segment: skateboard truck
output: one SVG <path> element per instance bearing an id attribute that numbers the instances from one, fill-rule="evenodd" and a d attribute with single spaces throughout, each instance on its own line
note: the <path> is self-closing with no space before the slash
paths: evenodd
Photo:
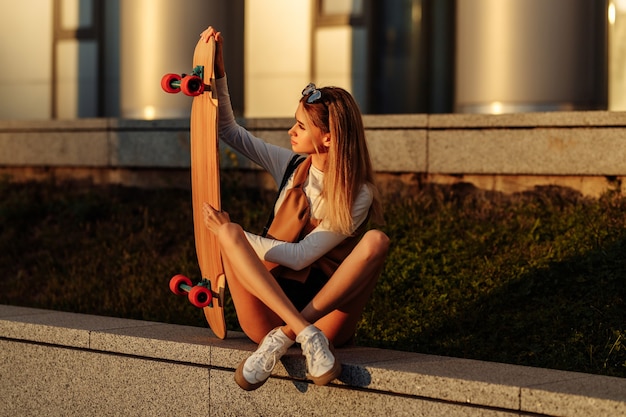
<path id="1" fill-rule="evenodd" d="M 199 95 L 206 91 L 212 91 L 211 85 L 203 83 L 204 75 L 204 66 L 198 65 L 193 69 L 191 74 L 180 74 L 169 73 L 164 75 L 161 80 L 161 87 L 165 92 L 174 94 L 181 91 L 186 95 L 194 97 Z"/>
<path id="2" fill-rule="evenodd" d="M 171 278 L 169 285 L 170 289 L 174 294 L 183 296 L 186 295 L 193 306 L 200 308 L 209 307 L 213 307 L 213 293 L 211 290 L 211 282 L 206 279 L 202 279 L 198 284 L 194 286 L 188 277 L 179 274 Z"/>

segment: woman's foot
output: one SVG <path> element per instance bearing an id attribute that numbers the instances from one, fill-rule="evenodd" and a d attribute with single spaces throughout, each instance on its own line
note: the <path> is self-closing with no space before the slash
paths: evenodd
<path id="1" fill-rule="evenodd" d="M 269 377 L 276 364 L 289 348 L 293 345 L 294 341 L 288 338 L 282 331 L 280 327 L 278 327 L 269 332 L 264 338 L 255 352 L 245 360 L 240 363 L 235 373 L 235 380 L 239 386 L 245 390 L 250 391 L 257 389 L 264 384 Z"/>
<path id="2" fill-rule="evenodd" d="M 332 345 L 328 340 L 321 330 L 312 325 L 310 325 L 297 335 L 296 341 L 301 344 L 302 350 L 306 360 L 308 376 L 316 385 L 325 385 L 338 377 L 341 373 L 341 366 L 334 356 Z"/>

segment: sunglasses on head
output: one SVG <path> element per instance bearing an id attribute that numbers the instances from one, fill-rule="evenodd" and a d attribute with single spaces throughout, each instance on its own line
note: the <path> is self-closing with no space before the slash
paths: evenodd
<path id="1" fill-rule="evenodd" d="M 320 90 L 316 88 L 315 84 L 313 83 L 309 83 L 302 91 L 302 96 L 308 96 L 306 100 L 307 104 L 312 104 L 321 99 L 322 94 Z"/>

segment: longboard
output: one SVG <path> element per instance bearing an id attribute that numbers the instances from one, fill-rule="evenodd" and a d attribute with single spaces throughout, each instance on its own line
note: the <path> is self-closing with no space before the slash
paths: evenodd
<path id="1" fill-rule="evenodd" d="M 214 76 L 215 39 L 211 38 L 208 43 L 200 39 L 195 48 L 193 58 L 193 72 L 187 75 L 165 74 L 160 85 L 167 92 L 174 93 L 181 91 L 185 94 L 193 97 L 190 124 L 191 152 L 191 179 L 194 232 L 196 251 L 202 277 L 202 281 L 197 286 L 191 286 L 190 280 L 181 279 L 179 274 L 170 280 L 170 289 L 177 294 L 188 294 L 191 303 L 203 308 L 206 319 L 213 333 L 220 339 L 226 338 L 227 333 L 224 312 L 226 281 L 218 242 L 215 236 L 204 224 L 202 205 L 206 202 L 216 209 L 221 211 L 217 118 L 218 102 Z"/>

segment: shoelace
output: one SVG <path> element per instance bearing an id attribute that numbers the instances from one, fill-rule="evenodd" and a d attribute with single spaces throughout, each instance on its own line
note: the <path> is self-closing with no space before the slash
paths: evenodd
<path id="1" fill-rule="evenodd" d="M 310 359 L 311 364 L 312 368 L 317 361 L 323 361 L 329 359 L 327 353 L 327 349 L 325 349 L 324 336 L 320 333 L 316 333 L 309 338 L 306 343 L 305 350 L 305 356 Z"/>
<path id="2" fill-rule="evenodd" d="M 283 343 L 279 340 L 274 339 L 273 335 L 269 335 L 269 342 L 266 347 L 263 351 L 259 351 L 254 353 L 251 358 L 253 362 L 262 364 L 262 369 L 266 372 L 271 372 L 276 364 L 277 360 L 277 354 L 281 349 L 283 347 Z M 267 339 L 264 344 L 268 342 Z"/>

